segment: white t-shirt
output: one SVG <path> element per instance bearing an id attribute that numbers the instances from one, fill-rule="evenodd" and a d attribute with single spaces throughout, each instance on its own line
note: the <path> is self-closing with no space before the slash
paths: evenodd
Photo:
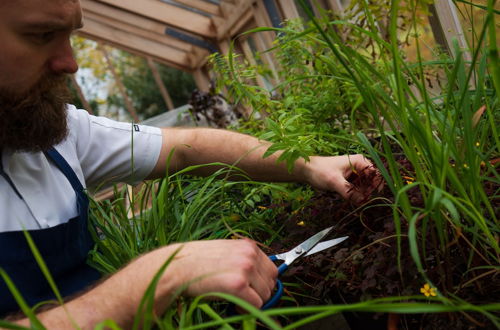
<path id="1" fill-rule="evenodd" d="M 158 160 L 162 143 L 162 137 L 160 128 L 117 122 L 106 118 L 91 116 L 84 110 L 77 110 L 73 105 L 68 105 L 67 110 L 69 133 L 68 137 L 54 148 L 66 159 L 84 186 L 90 189 L 117 182 L 136 183 L 142 180 L 152 171 Z M 13 152 L 7 149 L 3 151 L 1 159 L 5 173 L 10 177 L 23 199 L 18 196 L 6 180 L 0 175 L 0 232 L 43 229 L 55 226 L 77 216 L 76 196 L 70 183 L 57 167 L 41 153 Z"/>

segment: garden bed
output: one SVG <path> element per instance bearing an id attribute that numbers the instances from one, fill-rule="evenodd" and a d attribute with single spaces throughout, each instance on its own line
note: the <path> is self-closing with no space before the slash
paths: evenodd
<path id="1" fill-rule="evenodd" d="M 452 292 L 468 302 L 477 304 L 494 303 L 500 296 L 500 280 L 494 272 L 481 277 L 482 272 L 471 274 L 466 270 L 481 265 L 481 256 L 476 254 L 472 260 L 468 258 L 470 249 L 466 234 L 460 239 L 450 242 L 450 246 L 444 251 L 436 247 L 439 243 L 431 230 L 426 233 L 425 264 L 426 275 L 437 288 L 427 289 L 411 256 L 407 235 L 409 223 L 402 218 L 399 250 L 402 254 L 398 259 L 398 243 L 393 212 L 394 197 L 388 187 L 384 186 L 382 190 L 362 207 L 357 207 L 334 193 L 316 191 L 305 207 L 291 214 L 283 214 L 280 220 L 284 222 L 283 240 L 276 241 L 271 245 L 269 253 L 280 253 L 298 244 L 329 225 L 336 225 L 330 237 L 350 236 L 345 242 L 328 250 L 305 258 L 290 267 L 283 277 L 284 282 L 301 283 L 285 291 L 292 299 L 282 305 L 315 305 L 329 303 L 354 303 L 365 300 L 382 297 L 428 295 L 432 297 L 437 290 Z M 401 317 L 389 317 L 390 323 L 399 325 L 403 328 L 420 329 L 454 328 L 458 329 L 495 328 L 484 316 L 477 314 L 441 314 L 416 315 Z M 374 314 L 347 314 L 346 317 L 353 329 L 365 328 L 370 323 L 370 328 L 385 327 L 388 315 Z M 400 174 L 409 185 L 413 182 L 412 170 L 408 161 L 401 157 L 397 160 L 401 167 Z M 419 189 L 415 187 L 408 192 L 413 207 L 423 207 L 424 202 Z M 491 183 L 484 189 L 492 195 L 500 188 L 499 183 Z M 357 177 L 351 181 L 355 184 L 364 178 Z M 457 233 L 448 233 L 452 236 Z"/>

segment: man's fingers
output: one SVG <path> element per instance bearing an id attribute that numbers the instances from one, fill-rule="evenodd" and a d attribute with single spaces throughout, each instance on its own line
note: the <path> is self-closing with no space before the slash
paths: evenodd
<path id="1" fill-rule="evenodd" d="M 276 265 L 261 251 L 259 249 L 259 259 L 260 259 L 257 263 L 256 274 L 252 279 L 252 283 L 251 285 L 260 296 L 264 302 L 268 300 L 271 296 L 275 285 L 277 276 L 278 274 Z"/>
<path id="2" fill-rule="evenodd" d="M 259 307 L 271 297 L 277 275 L 277 266 L 257 247 L 256 243 L 250 240 L 243 240 L 242 242 L 244 245 L 239 253 L 240 257 L 239 265 L 238 266 L 239 270 L 235 269 L 235 270 L 242 281 L 246 281 L 247 285 L 242 293 L 247 295 L 252 291 L 260 298 L 257 301 L 252 293 L 248 297 L 248 299 L 253 299 L 251 303 L 258 307 Z M 246 290 L 250 287 L 250 291 Z"/>
<path id="3" fill-rule="evenodd" d="M 357 171 L 361 171 L 367 168 L 372 167 L 373 167 L 373 164 L 364 156 L 360 154 L 355 154 L 357 155 L 348 156 L 349 162 L 349 167 L 350 169 L 354 169 Z"/>
<path id="4" fill-rule="evenodd" d="M 234 284 L 232 292 L 228 292 L 246 301 L 252 305 L 258 308 L 260 308 L 264 303 L 264 301 L 254 288 L 247 283 L 244 285 L 239 286 Z"/>
<path id="5" fill-rule="evenodd" d="M 224 292 L 235 295 L 246 300 L 254 306 L 261 306 L 271 295 L 277 274 L 277 268 L 259 248 L 255 242 L 250 240 L 216 240 L 214 241 L 199 241 L 187 243 L 181 253 L 182 258 L 177 258 L 169 269 L 176 268 L 176 272 L 182 274 L 177 277 L 180 283 L 187 283 L 194 280 L 186 291 L 186 295 L 195 296 L 209 292 Z"/>
<path id="6" fill-rule="evenodd" d="M 339 193 L 344 199 L 349 200 L 356 204 L 359 204 L 365 201 L 376 189 L 379 191 L 383 188 L 382 181 L 379 175 L 375 174 L 374 178 L 370 183 L 366 183 L 362 185 L 356 185 L 346 180 L 346 178 L 342 176 L 338 176 L 331 182 L 333 189 Z"/>
<path id="7" fill-rule="evenodd" d="M 344 199 L 350 199 L 354 191 L 355 187 L 343 177 L 344 176 L 339 175 L 331 181 L 332 187 L 333 185 L 333 190 L 337 191 Z"/>

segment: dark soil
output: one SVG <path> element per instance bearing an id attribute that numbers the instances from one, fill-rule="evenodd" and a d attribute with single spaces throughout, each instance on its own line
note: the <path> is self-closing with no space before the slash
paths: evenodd
<path id="1" fill-rule="evenodd" d="M 410 253 L 407 236 L 408 224 L 404 218 L 401 219 L 401 235 L 400 247 L 401 255 L 398 261 L 398 245 L 392 206 L 394 198 L 387 186 L 375 196 L 367 196 L 367 200 L 371 199 L 368 205 L 360 209 L 348 202 L 341 199 L 337 194 L 318 191 L 305 207 L 295 214 L 285 213 L 279 221 L 284 222 L 283 240 L 272 243 L 269 253 L 278 253 L 288 250 L 324 228 L 336 224 L 335 230 L 326 239 L 343 236 L 350 236 L 347 240 L 329 250 L 304 258 L 292 265 L 282 277 L 283 282 L 300 283 L 298 287 L 285 285 L 286 292 L 295 302 L 285 301 L 283 305 L 309 305 L 331 303 L 352 303 L 378 297 L 420 295 L 420 289 L 425 283 L 419 274 Z M 467 272 L 470 268 L 485 264 L 479 257 L 474 256 L 471 261 L 471 267 L 467 265 L 470 249 L 460 238 L 451 242 L 449 247 L 443 251 L 436 237 L 434 228 L 430 225 L 425 233 L 426 241 L 426 254 L 423 262 L 427 275 L 444 295 L 451 293 L 470 303 L 479 304 L 497 302 L 500 295 L 500 278 L 495 274 L 476 280 L 470 285 L 464 286 L 465 283 L 481 273 Z M 397 317 L 396 321 L 402 329 L 460 329 L 493 328 L 491 322 L 479 314 L 448 313 Z M 369 327 L 355 315 L 348 315 L 347 319 L 352 318 L 350 324 L 352 329 L 375 328 L 377 321 L 385 326 L 386 320 L 382 315 L 372 314 L 368 316 Z M 413 188 L 408 192 L 413 206 L 423 207 L 423 200 L 418 188 Z M 405 180 L 411 181 L 412 168 L 405 159 L 399 159 L 401 169 L 400 173 Z M 364 184 L 366 180 L 372 180 L 360 173 L 358 177 L 349 178 L 353 184 Z M 499 190 L 497 185 L 487 189 Z M 450 232 L 448 237 L 457 237 Z"/>

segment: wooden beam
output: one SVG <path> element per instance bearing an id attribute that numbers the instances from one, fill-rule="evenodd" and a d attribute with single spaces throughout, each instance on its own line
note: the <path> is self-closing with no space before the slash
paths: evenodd
<path id="1" fill-rule="evenodd" d="M 262 1 L 263 0 L 257 0 L 253 6 L 253 13 L 254 19 L 258 27 L 273 27 L 266 9 Z M 262 45 L 264 49 L 265 50 L 272 47 L 274 39 L 276 34 L 273 32 L 268 31 L 260 33 L 263 38 L 264 44 Z"/>
<path id="2" fill-rule="evenodd" d="M 294 2 L 289 0 L 277 0 L 277 2 L 280 8 L 282 13 L 285 20 L 288 19 L 294 19 L 300 17 L 296 6 Z"/>
<path id="3" fill-rule="evenodd" d="M 97 0 L 100 2 L 106 3 L 122 9 L 137 13 L 138 14 L 167 24 L 190 32 L 199 35 L 206 37 L 215 37 L 215 32 L 211 18 L 156 0 L 143 0 L 139 1 L 135 0 Z"/>
<path id="4" fill-rule="evenodd" d="M 245 57 L 252 66 L 256 66 L 257 64 L 254 55 L 250 46 L 249 47 L 248 39 L 244 40 L 240 44 L 244 53 Z M 259 86 L 265 89 L 267 88 L 266 84 L 264 81 L 263 77 L 259 74 L 257 74 L 256 77 L 257 82 Z"/>
<path id="5" fill-rule="evenodd" d="M 219 41 L 218 46 L 222 54 L 227 55 L 229 53 L 230 45 L 230 40 L 228 39 L 224 39 Z"/>
<path id="6" fill-rule="evenodd" d="M 231 12 L 235 10 L 236 5 L 232 3 L 225 2 L 221 2 L 220 5 L 221 16 L 228 18 L 229 17 Z"/>
<path id="7" fill-rule="evenodd" d="M 176 2 L 190 7 L 207 13 L 213 15 L 221 16 L 221 8 L 217 5 L 216 4 L 204 1 L 196 0 L 176 0 Z"/>
<path id="8" fill-rule="evenodd" d="M 79 32 L 78 35 L 93 41 L 102 43 L 104 45 L 108 45 L 111 47 L 119 49 L 140 57 L 145 57 L 149 56 L 155 60 L 155 62 L 161 63 L 167 66 L 180 70 L 190 73 L 192 69 L 177 64 L 172 62 L 165 58 L 156 56 L 156 54 L 148 54 L 143 51 L 127 47 L 127 46 L 103 39 L 95 35 L 86 34 L 86 33 Z"/>
<path id="9" fill-rule="evenodd" d="M 148 19 L 141 18 L 138 20 L 128 20 L 118 15 L 108 15 L 109 13 L 90 10 L 84 10 L 84 21 L 90 19 L 128 33 L 132 33 L 143 38 L 155 41 L 177 49 L 189 52 L 194 50 L 194 45 L 179 40 L 166 35 L 160 27 L 160 33 L 150 30 L 145 29 L 143 24 L 138 22 Z M 161 25 L 166 28 L 166 25 L 160 24 Z"/>
<path id="10" fill-rule="evenodd" d="M 145 55 L 150 55 L 161 58 L 174 63 L 185 68 L 189 68 L 193 66 L 189 58 L 188 53 L 151 40 L 145 39 L 139 36 L 119 30 L 88 18 L 83 28 L 78 30 L 78 34 L 94 36 L 99 40 L 105 40 L 125 47 L 129 49 L 133 49 Z"/>
<path id="11" fill-rule="evenodd" d="M 229 31 L 229 35 L 233 38 L 239 34 L 248 30 L 256 27 L 255 23 L 253 19 L 253 12 L 251 8 L 249 8 L 241 17 L 239 21 L 234 25 L 233 25 Z M 250 25 L 251 27 L 248 26 Z"/>
<path id="12" fill-rule="evenodd" d="M 114 28 L 150 40 L 164 44 L 167 46 L 187 52 L 192 65 L 196 66 L 209 55 L 209 51 L 205 48 L 170 36 L 165 33 L 167 25 L 118 9 L 112 7 L 108 5 L 99 3 L 94 1 L 82 0 L 82 6 L 84 9 L 84 19 L 86 18 Z"/>
<path id="13" fill-rule="evenodd" d="M 191 72 L 192 74 L 198 89 L 201 91 L 207 92 L 209 91 L 210 83 L 210 79 L 203 69 L 204 68 L 199 68 Z"/>
<path id="14" fill-rule="evenodd" d="M 170 110 L 174 109 L 174 106 L 171 98 L 170 95 L 163 82 L 157 66 L 153 59 L 150 57 L 148 57 L 147 60 L 149 66 L 151 70 L 156 83 L 164 100 L 166 106 L 167 106 L 168 110 Z"/>
<path id="15" fill-rule="evenodd" d="M 122 82 L 120 77 L 116 71 L 107 51 L 103 45 L 99 43 L 98 48 L 103 54 L 106 60 L 107 65 L 113 76 L 119 90 L 124 100 L 125 106 L 127 110 L 131 116 L 134 122 L 139 122 L 139 119 L 132 103 L 126 92 L 126 90 Z"/>
<path id="16" fill-rule="evenodd" d="M 462 27 L 458 17 L 456 7 L 452 0 L 435 0 L 433 5 L 429 6 L 433 15 L 429 16 L 429 20 L 437 42 L 440 43 L 443 48 L 448 51 L 450 55 L 455 56 L 455 50 L 453 46 L 453 39 L 456 39 L 460 48 L 464 51 L 464 56 L 465 60 L 470 61 L 472 57 L 468 51 L 468 47 Z"/>
<path id="17" fill-rule="evenodd" d="M 194 68 L 199 68 L 204 66 L 208 63 L 209 55 L 210 54 L 200 54 L 196 55 L 193 55 L 191 58 L 193 65 Z"/>
<path id="18" fill-rule="evenodd" d="M 232 28 L 236 24 L 240 21 L 242 16 L 249 10 L 250 10 L 255 0 L 244 0 L 236 6 L 235 5 L 234 10 L 227 14 L 223 20 L 214 20 L 214 24 L 216 29 L 216 36 L 217 40 L 223 39 L 229 37 L 233 37 L 227 34 Z"/>
<path id="19" fill-rule="evenodd" d="M 135 13 L 130 12 L 102 3 L 98 2 L 94 0 L 80 0 L 84 16 L 85 17 L 86 12 L 91 12 L 96 13 L 110 19 L 120 20 L 121 21 L 137 27 L 141 27 L 143 29 L 160 34 L 164 34 L 164 32 L 168 25 L 139 15 Z"/>

